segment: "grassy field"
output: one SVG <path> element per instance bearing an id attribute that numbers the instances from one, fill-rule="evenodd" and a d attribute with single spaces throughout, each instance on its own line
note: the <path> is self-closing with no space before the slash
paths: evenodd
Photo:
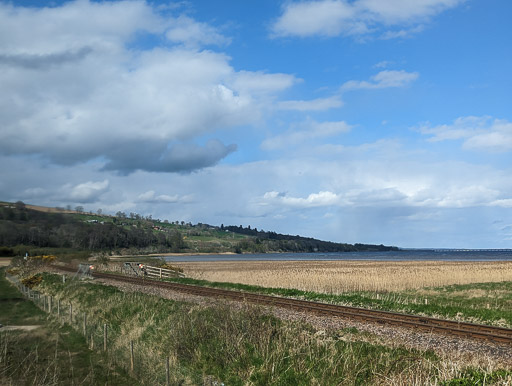
<path id="1" fill-rule="evenodd" d="M 100 384 L 121 385 L 133 384 L 134 380 L 122 370 L 109 362 L 108 358 L 88 349 L 84 338 L 67 325 L 61 325 L 54 320 L 48 319 L 45 313 L 31 302 L 22 297 L 16 288 L 7 282 L 2 268 L 0 272 L 0 322 L 5 326 L 39 326 L 32 330 L 11 330 L 7 331 L 5 327 L 0 329 L 0 384 L 5 385 L 96 385 Z"/>
<path id="2" fill-rule="evenodd" d="M 162 358 L 170 357 L 172 384 L 213 384 L 223 382 L 230 385 L 335 385 L 402 384 L 437 384 L 454 385 L 474 383 L 457 383 L 459 378 L 496 380 L 498 384 L 511 377 L 511 371 L 495 369 L 470 368 L 441 359 L 431 351 L 421 351 L 398 347 L 388 347 L 358 339 L 360 333 L 355 329 L 319 331 L 304 322 L 288 322 L 277 319 L 256 306 L 243 306 L 238 310 L 221 303 L 193 304 L 168 300 L 138 292 L 123 292 L 115 288 L 81 281 L 63 283 L 58 275 L 44 274 L 39 289 L 66 303 L 70 302 L 77 313 L 86 312 L 91 329 L 96 328 L 96 334 L 101 334 L 101 327 L 104 323 L 109 325 L 110 354 L 125 362 L 129 361 L 127 350 L 130 341 L 134 341 L 136 364 L 136 376 L 140 384 L 159 384 L 163 382 L 164 371 Z M 81 330 L 80 323 L 74 327 Z"/>
<path id="3" fill-rule="evenodd" d="M 137 292 L 124 292 L 114 287 L 76 280 L 64 283 L 59 275 L 43 273 L 36 275 L 43 279 L 36 289 L 63 302 L 61 324 L 21 297 L 19 293 L 2 278 L 0 282 L 0 315 L 9 315 L 0 320 L 2 324 L 40 324 L 44 326 L 32 332 L 0 333 L 0 361 L 0 384 L 131 384 L 152 385 L 165 384 L 165 358 L 170 358 L 171 384 L 206 385 L 293 385 L 460 385 L 504 385 L 512 382 L 512 373 L 509 368 L 498 368 L 493 364 L 468 366 L 467 362 L 461 363 L 427 350 L 410 349 L 396 344 L 391 347 L 381 344 L 379 339 L 354 328 L 320 330 L 304 322 L 281 321 L 257 306 L 245 305 L 235 308 L 216 301 L 199 304 L 173 301 Z M 431 313 L 452 312 L 454 317 L 473 318 L 509 324 L 512 307 L 512 282 L 455 285 L 409 289 L 395 292 L 356 291 L 332 294 L 283 288 L 265 288 L 240 284 L 204 282 L 193 279 L 183 279 L 187 282 L 324 301 L 401 310 L 408 307 L 415 312 Z M 104 324 L 108 325 L 109 355 L 101 353 Z M 72 325 L 62 325 L 70 303 L 76 316 Z M 116 366 L 129 367 L 131 341 L 134 348 L 135 368 L 133 373 Z M 82 316 L 87 313 L 87 339 L 82 336 Z M 95 352 L 88 349 L 94 340 Z"/>

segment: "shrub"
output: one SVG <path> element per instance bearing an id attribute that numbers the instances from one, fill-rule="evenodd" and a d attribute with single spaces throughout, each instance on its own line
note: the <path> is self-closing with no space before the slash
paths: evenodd
<path id="1" fill-rule="evenodd" d="M 21 280 L 22 284 L 31 289 L 38 285 L 42 282 L 42 277 L 40 274 L 36 274 L 25 278 Z"/>

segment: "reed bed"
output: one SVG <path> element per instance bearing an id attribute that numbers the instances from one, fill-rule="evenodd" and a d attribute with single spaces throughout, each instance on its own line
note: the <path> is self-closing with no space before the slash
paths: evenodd
<path id="1" fill-rule="evenodd" d="M 437 287 L 450 285 L 512 281 L 512 262 L 456 262 L 434 261 L 399 262 L 381 261 L 242 261 L 231 262 L 197 262 L 177 263 L 190 278 L 221 282 L 228 282 L 278 288 L 288 288 L 332 294 L 359 291 L 392 292 L 429 287 Z"/>

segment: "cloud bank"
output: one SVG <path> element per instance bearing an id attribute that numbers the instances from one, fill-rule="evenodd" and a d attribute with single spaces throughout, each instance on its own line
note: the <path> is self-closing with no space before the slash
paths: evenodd
<path id="1" fill-rule="evenodd" d="M 204 45 L 229 44 L 229 40 L 213 27 L 184 16 L 176 17 L 160 14 L 144 1 L 93 2 L 76 0 L 54 8 L 21 8 L 0 3 L 0 68 L 2 129 L 0 133 L 0 151 L 7 155 L 31 154 L 60 165 L 70 165 L 97 159 L 104 160 L 104 170 L 113 170 L 125 174 L 140 170 L 159 172 L 189 172 L 214 165 L 236 150 L 236 144 L 224 144 L 218 138 L 201 145 L 201 138 L 217 131 L 253 124 L 259 121 L 275 95 L 294 84 L 296 80 L 292 75 L 234 70 L 227 55 L 203 49 Z M 141 48 L 138 40 L 141 35 L 166 42 L 158 46 Z"/>

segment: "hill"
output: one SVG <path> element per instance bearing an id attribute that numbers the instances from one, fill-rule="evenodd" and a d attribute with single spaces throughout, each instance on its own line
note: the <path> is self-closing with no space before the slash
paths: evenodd
<path id="1" fill-rule="evenodd" d="M 0 203 L 0 255 L 21 255 L 47 252 L 52 254 L 101 252 L 119 255 L 175 252 L 180 253 L 220 253 L 231 252 L 236 253 L 301 252 L 337 252 L 391 250 L 398 248 L 381 245 L 351 244 L 330 242 L 307 237 L 287 235 L 239 226 L 216 226 L 200 223 L 196 224 L 174 221 L 154 219 L 150 216 L 145 217 L 135 213 L 118 212 L 115 216 L 82 212 L 83 208 L 79 207 L 75 210 L 60 208 L 50 208 L 25 204 L 21 202 L 15 203 Z"/>

